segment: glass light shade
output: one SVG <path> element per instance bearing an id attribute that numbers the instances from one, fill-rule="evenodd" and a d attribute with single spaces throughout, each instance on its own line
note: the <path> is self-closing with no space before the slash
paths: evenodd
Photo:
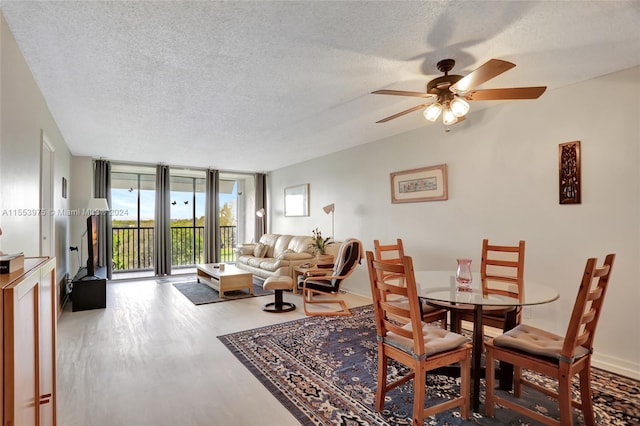
<path id="1" fill-rule="evenodd" d="M 456 97 L 451 101 L 450 106 L 451 110 L 456 117 L 461 117 L 466 115 L 470 108 L 469 104 L 463 99 L 459 97 Z"/>
<path id="2" fill-rule="evenodd" d="M 459 120 L 449 107 L 448 107 L 444 109 L 443 116 L 443 124 L 446 125 L 450 125 L 454 124 Z"/>
<path id="3" fill-rule="evenodd" d="M 437 102 L 428 106 L 424 111 L 424 117 L 428 120 L 434 122 L 439 116 L 442 111 L 442 105 L 438 102 Z"/>

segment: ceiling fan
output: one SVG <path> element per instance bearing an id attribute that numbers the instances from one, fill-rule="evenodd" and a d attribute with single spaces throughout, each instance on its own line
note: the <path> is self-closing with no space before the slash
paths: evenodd
<path id="1" fill-rule="evenodd" d="M 430 98 L 433 102 L 421 104 L 377 121 L 377 123 L 383 123 L 415 111 L 425 108 L 423 114 L 427 120 L 434 121 L 442 114 L 444 124 L 448 126 L 463 121 L 470 108 L 467 101 L 490 100 L 536 99 L 545 92 L 546 86 L 511 88 L 483 89 L 479 90 L 474 88 L 516 66 L 513 63 L 497 59 L 491 59 L 467 75 L 449 75 L 455 64 L 455 59 L 445 59 L 437 62 L 437 69 L 445 74 L 428 82 L 426 86 L 426 92 L 416 92 L 393 90 L 379 90 L 371 93 L 376 94 Z"/>

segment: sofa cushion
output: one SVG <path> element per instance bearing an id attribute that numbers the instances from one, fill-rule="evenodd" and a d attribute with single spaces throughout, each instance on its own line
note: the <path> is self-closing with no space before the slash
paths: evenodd
<path id="1" fill-rule="evenodd" d="M 254 267 L 259 268 L 261 263 L 266 260 L 265 259 L 265 258 L 250 257 L 249 259 L 248 257 L 246 264 Z M 268 259 L 267 257 L 267 260 L 274 260 L 272 259 Z"/>
<path id="2" fill-rule="evenodd" d="M 258 243 L 254 248 L 253 252 L 253 256 L 259 258 L 263 258 L 267 252 L 268 248 L 267 246 L 261 243 Z"/>
<path id="3" fill-rule="evenodd" d="M 286 250 L 280 254 L 276 259 L 283 260 L 289 260 L 287 261 L 296 260 L 308 260 L 313 258 L 313 255 L 309 253 L 305 252 L 300 253 L 294 252 L 290 250 Z"/>
<path id="4" fill-rule="evenodd" d="M 287 255 L 294 253 L 292 250 L 288 249 L 280 253 L 276 258 L 277 259 L 283 259 L 287 258 Z"/>
<path id="5" fill-rule="evenodd" d="M 281 261 L 276 259 L 268 258 L 266 259 L 262 259 L 262 261 L 259 265 L 260 269 L 272 272 L 275 271 L 281 267 Z"/>
<path id="6" fill-rule="evenodd" d="M 288 249 L 289 242 L 293 236 L 291 235 L 281 235 L 275 242 L 273 246 L 267 253 L 267 257 L 271 257 L 276 258 L 283 252 Z"/>
<path id="7" fill-rule="evenodd" d="M 311 247 L 312 241 L 312 236 L 293 236 L 290 240 L 287 248 L 292 251 L 298 253 L 312 253 L 313 248 Z"/>
<path id="8" fill-rule="evenodd" d="M 281 236 L 281 234 L 264 234 L 259 238 L 259 243 L 261 243 L 268 247 L 267 252 L 265 256 L 268 257 L 276 257 L 274 256 L 273 255 L 273 248 L 277 241 Z"/>

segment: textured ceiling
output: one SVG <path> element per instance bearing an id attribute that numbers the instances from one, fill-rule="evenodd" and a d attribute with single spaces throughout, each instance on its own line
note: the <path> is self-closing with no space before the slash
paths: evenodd
<path id="1" fill-rule="evenodd" d="M 484 84 L 482 88 L 545 85 L 551 90 L 640 64 L 640 1 L 540 2 L 319 2 L 150 2 L 0 1 L 3 13 L 72 153 L 109 159 L 244 171 L 268 171 L 423 126 L 442 126 L 441 122 L 427 123 L 418 111 L 384 124 L 374 124 L 379 119 L 421 103 L 420 99 L 369 94 L 381 88 L 421 91 L 428 80 L 439 75 L 435 63 L 447 57 L 458 61 L 453 73 L 466 74 L 493 57 L 514 62 L 518 67 Z M 473 125 L 473 111 L 497 103 L 473 102 L 469 125 Z"/>

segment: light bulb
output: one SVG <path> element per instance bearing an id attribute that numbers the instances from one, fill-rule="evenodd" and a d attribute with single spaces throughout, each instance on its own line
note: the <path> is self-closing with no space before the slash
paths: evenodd
<path id="1" fill-rule="evenodd" d="M 438 102 L 437 102 L 428 106 L 424 111 L 424 117 L 428 120 L 434 122 L 439 116 L 442 111 L 442 105 Z"/>
<path id="2" fill-rule="evenodd" d="M 451 109 L 448 106 L 444 109 L 443 114 L 443 124 L 446 125 L 450 125 L 455 124 L 458 120 L 458 119 Z"/>
<path id="3" fill-rule="evenodd" d="M 463 99 L 459 97 L 455 97 L 450 104 L 451 110 L 456 117 L 461 117 L 466 115 L 470 108 L 469 104 Z"/>

